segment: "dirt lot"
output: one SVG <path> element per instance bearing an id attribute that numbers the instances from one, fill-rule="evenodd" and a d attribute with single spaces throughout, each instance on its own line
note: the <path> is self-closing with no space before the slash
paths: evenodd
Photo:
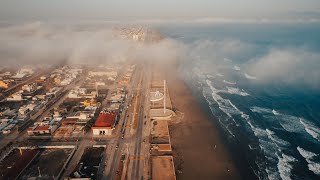
<path id="1" fill-rule="evenodd" d="M 156 137 L 152 136 L 151 143 L 154 144 L 168 144 L 170 142 L 169 137 L 169 136 Z"/>
<path id="2" fill-rule="evenodd" d="M 152 179 L 155 180 L 175 180 L 175 174 L 173 164 L 173 157 L 171 156 L 155 156 L 153 157 L 152 158 Z"/>
<path id="3" fill-rule="evenodd" d="M 70 177 L 75 177 L 75 173 L 79 175 L 80 177 L 84 178 L 88 177 L 87 178 L 97 179 L 97 174 L 98 168 L 100 164 L 102 157 L 103 151 L 106 149 L 102 147 L 97 148 L 89 147 L 91 148 L 86 148 L 83 154 L 79 163 L 72 173 L 71 173 Z"/>
<path id="4" fill-rule="evenodd" d="M 20 156 L 19 150 L 16 149 L 10 153 L 0 164 L 0 179 L 3 180 L 11 179 L 15 179 L 19 174 L 28 164 L 37 154 L 40 151 L 36 150 L 23 150 L 22 156 L 21 154 Z"/>
<path id="5" fill-rule="evenodd" d="M 52 178 L 57 176 L 59 173 L 64 164 L 71 153 L 73 149 L 42 149 L 40 153 L 40 154 L 21 175 L 21 179 L 26 179 L 34 177 L 38 177 L 37 180 L 38 179 L 52 179 Z M 41 178 L 38 178 L 39 174 L 38 167 L 39 167 L 41 174 Z"/>
<path id="6" fill-rule="evenodd" d="M 151 153 L 153 156 L 168 155 L 172 155 L 172 149 L 170 144 L 151 144 Z"/>
<path id="7" fill-rule="evenodd" d="M 151 124 L 153 124 L 152 128 L 151 133 L 153 136 L 167 136 L 169 135 L 168 124 L 166 120 L 158 120 L 160 121 L 155 121 Z"/>

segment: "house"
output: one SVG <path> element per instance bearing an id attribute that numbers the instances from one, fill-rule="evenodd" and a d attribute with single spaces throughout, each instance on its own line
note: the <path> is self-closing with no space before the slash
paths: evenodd
<path id="1" fill-rule="evenodd" d="M 37 123 L 39 122 L 34 123 L 34 125 L 33 126 L 28 128 L 27 133 L 29 136 L 46 135 L 52 135 L 55 131 L 60 125 L 60 120 L 61 122 L 62 118 L 46 118 L 41 121 L 43 122 Z"/>
<path id="2" fill-rule="evenodd" d="M 10 84 L 11 84 L 10 81 L 0 80 L 0 88 L 6 89 L 9 88 Z"/>
<path id="3" fill-rule="evenodd" d="M 24 73 L 22 73 L 18 72 L 16 75 L 12 76 L 12 79 L 19 81 L 25 80 L 27 78 L 28 74 Z"/>
<path id="4" fill-rule="evenodd" d="M 114 128 L 117 117 L 117 113 L 113 112 L 106 112 L 104 111 L 100 113 L 99 116 L 96 121 L 93 127 L 92 126 L 93 135 L 112 135 L 112 132 Z"/>
<path id="5" fill-rule="evenodd" d="M 7 97 L 7 101 L 23 101 L 24 100 L 22 94 L 19 92 L 17 92 L 11 95 L 12 96 Z"/>

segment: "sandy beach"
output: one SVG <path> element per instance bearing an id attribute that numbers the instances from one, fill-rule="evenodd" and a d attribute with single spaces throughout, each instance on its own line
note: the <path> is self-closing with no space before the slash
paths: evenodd
<path id="1" fill-rule="evenodd" d="M 174 159 L 177 176 L 177 179 L 242 179 L 239 170 L 236 166 L 229 151 L 224 144 L 216 127 L 208 115 L 201 107 L 186 84 L 179 77 L 175 70 L 170 69 L 167 73 L 167 80 L 169 91 L 174 109 L 178 111 L 178 117 L 174 120 L 170 126 L 171 141 L 174 153 Z"/>

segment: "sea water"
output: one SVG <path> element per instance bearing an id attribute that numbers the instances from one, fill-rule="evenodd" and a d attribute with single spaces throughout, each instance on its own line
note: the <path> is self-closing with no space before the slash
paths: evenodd
<path id="1" fill-rule="evenodd" d="M 255 175 L 261 179 L 320 179 L 320 32 L 320 25 L 303 23 L 299 24 L 267 24 L 213 24 L 209 25 L 193 24 L 163 26 L 159 28 L 168 36 L 182 43 L 186 51 L 186 56 L 180 63 L 180 70 L 190 87 L 199 87 L 192 90 L 204 97 L 207 105 L 228 137 L 227 141 L 234 142 L 239 141 L 246 143 L 240 147 L 245 152 L 247 160 Z M 243 133 L 247 140 L 243 141 Z"/>

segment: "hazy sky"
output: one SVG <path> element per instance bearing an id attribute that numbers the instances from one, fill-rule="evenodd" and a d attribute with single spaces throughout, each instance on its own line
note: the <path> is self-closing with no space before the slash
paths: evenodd
<path id="1" fill-rule="evenodd" d="M 316 18 L 320 17 L 320 0 L 0 0 L 0 21 L 23 21 L 40 20 L 44 21 L 49 20 L 66 20 L 102 20 L 161 19 L 169 20 L 173 18 L 178 19 L 190 20 L 198 18 L 229 18 L 233 19 L 256 18 L 268 18 L 272 19 L 281 18 Z"/>

